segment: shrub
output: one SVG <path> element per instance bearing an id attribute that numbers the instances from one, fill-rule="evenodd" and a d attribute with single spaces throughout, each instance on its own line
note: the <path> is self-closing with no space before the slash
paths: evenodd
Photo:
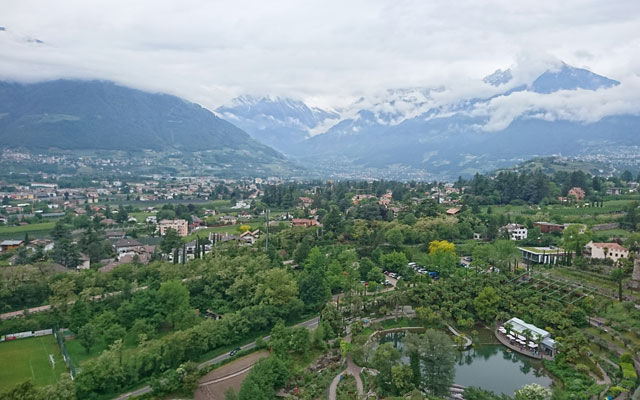
<path id="1" fill-rule="evenodd" d="M 624 380 L 625 379 L 629 379 L 636 380 L 637 376 L 636 372 L 632 363 L 622 362 L 621 361 L 620 366 L 622 370 Z"/>
<path id="2" fill-rule="evenodd" d="M 620 362 L 625 363 L 633 363 L 632 355 L 629 353 L 623 353 L 620 358 Z"/>

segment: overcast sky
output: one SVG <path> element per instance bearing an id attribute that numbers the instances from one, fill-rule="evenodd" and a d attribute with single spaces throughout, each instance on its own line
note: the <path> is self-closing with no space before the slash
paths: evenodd
<path id="1" fill-rule="evenodd" d="M 100 78 L 139 88 L 176 94 L 212 109 L 241 94 L 292 96 L 320 106 L 341 107 L 360 97 L 389 88 L 446 86 L 456 88 L 454 96 L 486 90 L 480 87 L 481 78 L 500 68 L 513 68 L 519 72 L 519 79 L 541 72 L 551 63 L 561 60 L 640 88 L 640 0 L 466 1 L 344 1 L 185 1 L 139 0 L 113 1 L 20 0 L 2 2 L 0 23 L 6 30 L 0 33 L 0 78 L 29 81 L 56 78 Z M 622 96 L 633 97 L 628 89 Z"/>

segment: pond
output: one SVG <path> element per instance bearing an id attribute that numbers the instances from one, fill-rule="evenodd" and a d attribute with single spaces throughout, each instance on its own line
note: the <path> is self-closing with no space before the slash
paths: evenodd
<path id="1" fill-rule="evenodd" d="M 455 366 L 456 370 L 454 382 L 465 387 L 474 386 L 500 394 L 513 396 L 514 391 L 527 384 L 534 383 L 550 388 L 553 382 L 551 378 L 545 371 L 541 362 L 517 353 L 507 351 L 508 349 L 500 344 L 489 343 L 491 344 L 481 344 L 469 350 L 458 352 L 458 357 Z M 396 348 L 401 350 L 405 333 L 392 333 L 380 337 L 379 343 L 392 342 Z M 403 362 L 409 363 L 408 357 L 403 357 Z"/>

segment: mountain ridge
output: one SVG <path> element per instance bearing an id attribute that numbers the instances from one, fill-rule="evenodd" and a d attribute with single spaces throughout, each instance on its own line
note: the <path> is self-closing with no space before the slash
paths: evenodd
<path id="1" fill-rule="evenodd" d="M 483 79 L 484 83 L 492 87 L 495 94 L 484 97 L 461 99 L 444 103 L 438 100 L 445 88 L 410 88 L 385 91 L 383 96 L 372 99 L 361 98 L 353 104 L 356 109 L 341 115 L 341 119 L 323 133 L 311 136 L 297 142 L 284 152 L 302 164 L 322 168 L 328 173 L 334 172 L 338 175 L 357 176 L 358 171 L 373 170 L 372 174 L 385 174 L 387 170 L 408 171 L 430 178 L 455 178 L 458 174 L 467 175 L 507 166 L 535 156 L 558 154 L 573 155 L 598 148 L 593 143 L 601 143 L 606 146 L 621 146 L 627 143 L 634 144 L 640 141 L 637 128 L 640 124 L 640 118 L 635 115 L 609 116 L 594 122 L 570 121 L 562 118 L 562 113 L 556 113 L 555 121 L 545 121 L 543 108 L 525 111 L 504 122 L 497 123 L 491 119 L 491 102 L 499 97 L 508 98 L 517 93 L 533 93 L 537 96 L 546 96 L 559 91 L 586 90 L 594 91 L 618 86 L 620 82 L 580 68 L 561 63 L 526 82 L 519 81 L 511 69 L 499 70 Z M 244 118 L 251 119 L 251 114 L 245 114 Z"/>
<path id="2" fill-rule="evenodd" d="M 118 85 L 110 81 L 57 80 L 26 84 L 11 82 L 0 82 L 0 140 L 4 147 L 37 151 L 56 149 L 72 151 L 96 150 L 105 151 L 131 151 L 152 150 L 156 152 L 177 152 L 185 154 L 206 153 L 207 161 L 224 169 L 240 167 L 247 171 L 246 165 L 262 166 L 266 165 L 291 166 L 282 154 L 271 148 L 254 140 L 244 131 L 199 105 L 168 94 L 151 93 Z"/>

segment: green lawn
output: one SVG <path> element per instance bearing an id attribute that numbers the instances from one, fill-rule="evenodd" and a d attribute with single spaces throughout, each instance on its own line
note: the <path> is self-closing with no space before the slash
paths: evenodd
<path id="1" fill-rule="evenodd" d="M 245 223 L 234 225 L 229 225 L 217 227 L 202 229 L 198 230 L 197 232 L 190 235 L 185 238 L 188 241 L 195 240 L 198 235 L 201 238 L 208 238 L 210 232 L 225 233 L 234 234 L 238 233 L 237 228 L 241 225 L 249 225 L 253 230 L 263 224 L 259 223 L 253 222 L 251 223 Z"/>
<path id="2" fill-rule="evenodd" d="M 35 338 L 29 338 L 10 341 L 0 343 L 0 384 L 0 388 L 7 389 L 26 381 L 31 380 L 35 386 L 44 386 L 55 383 L 59 378 L 61 374 L 67 372 L 67 369 L 56 341 L 54 335 L 48 335 Z M 51 365 L 49 358 L 49 354 L 53 355 L 55 362 L 55 370 Z"/>
<path id="3" fill-rule="evenodd" d="M 5 238 L 11 237 L 12 238 L 24 238 L 24 234 L 28 232 L 33 239 L 36 235 L 45 233 L 52 230 L 55 226 L 55 222 L 42 222 L 44 223 L 31 224 L 19 226 L 0 226 L 0 237 Z"/>

